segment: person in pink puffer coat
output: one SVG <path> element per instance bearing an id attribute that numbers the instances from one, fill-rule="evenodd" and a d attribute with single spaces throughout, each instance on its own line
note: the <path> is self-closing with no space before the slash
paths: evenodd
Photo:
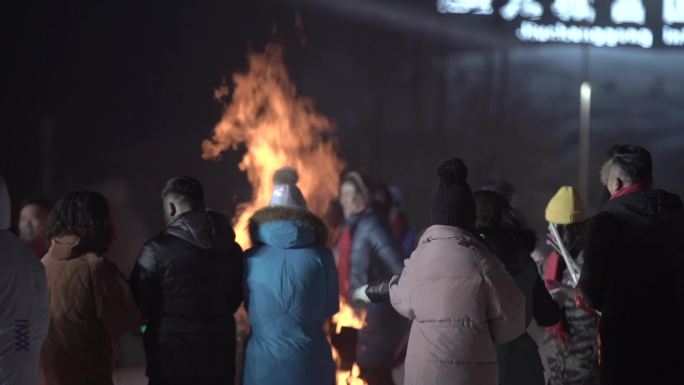
<path id="1" fill-rule="evenodd" d="M 401 276 L 393 278 L 389 286 L 390 300 L 395 310 L 413 321 L 409 340 L 405 371 L 405 385 L 444 385 L 448 384 L 497 385 L 498 381 L 496 345 L 511 341 L 525 332 L 525 301 L 522 293 L 503 265 L 472 232 L 475 226 L 475 204 L 467 181 L 467 170 L 461 159 L 452 159 L 443 163 L 438 170 L 440 181 L 433 199 L 433 224 L 423 234 L 416 249 L 406 262 Z"/>

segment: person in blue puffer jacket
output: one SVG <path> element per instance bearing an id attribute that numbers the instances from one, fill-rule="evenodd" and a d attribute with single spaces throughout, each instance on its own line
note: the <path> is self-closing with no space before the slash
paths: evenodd
<path id="1" fill-rule="evenodd" d="M 321 219 L 307 210 L 306 202 L 296 185 L 298 175 L 294 169 L 286 168 L 278 171 L 274 177 L 275 189 L 269 206 L 255 213 L 249 224 L 250 234 L 254 247 L 246 252 L 245 290 L 245 300 L 253 332 L 247 342 L 243 385 L 295 385 L 333 385 L 335 381 L 335 368 L 330 345 L 323 330 L 323 323 L 339 310 L 338 275 L 331 250 L 324 246 L 327 239 L 327 230 Z"/>
<path id="2" fill-rule="evenodd" d="M 343 208 L 346 223 L 338 243 L 338 262 L 340 289 L 343 296 L 352 304 L 356 290 L 362 290 L 365 285 L 384 281 L 402 272 L 405 256 L 397 240 L 393 237 L 386 217 L 378 207 L 373 195 L 374 187 L 367 177 L 359 172 L 351 171 L 343 177 L 340 192 L 340 203 Z M 369 303 L 365 305 L 366 316 L 365 325 L 359 332 L 356 355 L 356 359 L 361 371 L 361 377 L 370 385 L 394 385 L 392 369 L 404 361 L 405 353 L 411 322 L 395 311 L 389 302 L 383 303 Z"/>

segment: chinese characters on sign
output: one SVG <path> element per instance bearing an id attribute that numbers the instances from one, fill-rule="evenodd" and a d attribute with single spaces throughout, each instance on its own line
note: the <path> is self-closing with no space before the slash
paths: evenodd
<path id="1" fill-rule="evenodd" d="M 646 15 L 646 11 L 641 0 L 615 0 L 611 6 L 611 20 L 617 24 L 632 23 L 642 25 L 645 23 Z"/>
<path id="2" fill-rule="evenodd" d="M 532 0 L 509 0 L 507 4 L 500 8 L 500 13 L 503 18 L 510 21 L 519 16 L 524 18 L 536 20 L 540 18 L 543 14 L 543 6 L 538 1 Z"/>
<path id="3" fill-rule="evenodd" d="M 543 42 L 576 43 L 592 44 L 599 47 L 634 46 L 649 48 L 654 45 L 654 29 L 645 25 L 650 9 L 646 6 L 658 0 L 612 0 L 609 8 L 611 25 L 596 25 L 597 13 L 594 0 L 506 0 L 496 12 L 493 0 L 437 0 L 437 11 L 442 13 L 489 15 L 498 14 L 506 21 L 520 20 L 520 25 L 516 30 L 516 35 L 520 41 Z M 662 43 L 667 46 L 684 46 L 684 0 L 661 0 L 662 4 Z M 556 19 L 555 23 L 541 22 L 543 16 L 545 21 L 551 17 Z M 653 23 L 654 19 L 652 15 L 649 23 Z"/>
<path id="4" fill-rule="evenodd" d="M 564 22 L 584 22 L 593 23 L 596 16 L 596 12 L 594 8 L 591 4 L 594 0 L 555 0 L 551 6 L 552 11 L 555 16 Z"/>
<path id="5" fill-rule="evenodd" d="M 684 27 L 681 25 L 684 24 L 684 0 L 663 0 L 663 13 L 662 17 L 664 22 L 662 34 L 663 44 L 670 46 L 684 46 Z M 677 24 L 680 26 L 673 26 Z"/>
<path id="6" fill-rule="evenodd" d="M 684 24 L 684 0 L 663 0 L 663 22 L 669 25 L 674 24 Z"/>
<path id="7" fill-rule="evenodd" d="M 493 0 L 437 0 L 437 10 L 441 13 L 448 13 L 463 14 L 470 13 L 484 15 L 488 15 L 493 13 L 493 8 L 492 4 Z"/>

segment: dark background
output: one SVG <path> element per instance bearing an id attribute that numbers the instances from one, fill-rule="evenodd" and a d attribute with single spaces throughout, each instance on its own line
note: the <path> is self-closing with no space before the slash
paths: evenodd
<path id="1" fill-rule="evenodd" d="M 514 41 L 511 27 L 497 19 L 436 14 L 434 1 L 403 0 L 225 1 L 30 1 L 4 6 L 2 40 L 3 61 L 0 172 L 7 178 L 16 208 L 20 200 L 40 195 L 55 198 L 73 188 L 88 187 L 103 191 L 111 198 L 122 241 L 113 252 L 128 256 L 163 225 L 158 194 L 166 178 L 186 172 L 204 181 L 210 206 L 231 215 L 236 202 L 248 200 L 251 192 L 245 177 L 237 168 L 240 152 L 226 153 L 221 162 L 201 160 L 201 144 L 220 118 L 222 106 L 213 99 L 213 89 L 234 72 L 246 70 L 246 53 L 272 41 L 285 45 L 285 62 L 301 94 L 315 98 L 318 110 L 336 122 L 340 143 L 340 153 L 350 168 L 362 170 L 405 191 L 408 212 L 417 228 L 429 225 L 429 203 L 438 161 L 451 156 L 462 156 L 468 163 L 474 190 L 487 180 L 509 180 L 517 189 L 517 204 L 531 223 L 541 232 L 545 204 L 561 184 L 578 185 L 579 85 L 585 76 L 593 85 L 589 206 L 596 211 L 602 190 L 597 173 L 608 146 L 616 142 L 639 143 L 653 152 L 657 185 L 679 193 L 684 192 L 684 111 L 684 49 L 584 48 L 579 46 L 522 44 Z M 583 49 L 588 56 L 588 68 L 583 65 Z M 300 17 L 304 28 L 297 28 L 296 18 Z"/>

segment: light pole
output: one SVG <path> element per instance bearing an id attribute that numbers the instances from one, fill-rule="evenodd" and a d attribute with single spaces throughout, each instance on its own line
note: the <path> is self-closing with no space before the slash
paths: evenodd
<path id="1" fill-rule="evenodd" d="M 580 90 L 580 137 L 579 150 L 580 154 L 579 177 L 579 183 L 580 191 L 584 199 L 588 199 L 589 160 L 590 142 L 590 121 L 591 99 L 592 90 L 590 82 L 586 81 L 581 83 Z"/>

